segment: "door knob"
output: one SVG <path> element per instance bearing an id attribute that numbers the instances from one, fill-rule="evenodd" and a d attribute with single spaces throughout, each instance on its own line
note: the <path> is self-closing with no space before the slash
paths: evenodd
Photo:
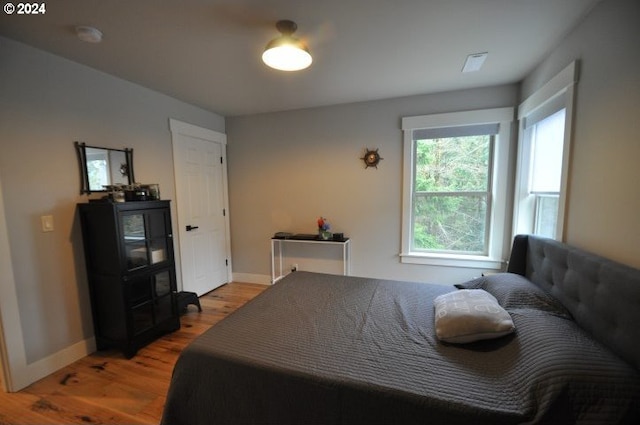
<path id="1" fill-rule="evenodd" d="M 186 227 L 186 231 L 191 231 L 199 228 L 199 226 L 195 226 L 187 225 Z"/>

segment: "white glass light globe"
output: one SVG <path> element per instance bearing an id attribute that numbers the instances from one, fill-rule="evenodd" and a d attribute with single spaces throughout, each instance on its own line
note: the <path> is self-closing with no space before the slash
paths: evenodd
<path id="1" fill-rule="evenodd" d="M 262 58 L 263 62 L 272 68 L 285 71 L 295 71 L 304 69 L 310 66 L 312 62 L 312 56 L 305 50 L 290 44 L 284 44 L 269 48 L 263 53 Z"/>

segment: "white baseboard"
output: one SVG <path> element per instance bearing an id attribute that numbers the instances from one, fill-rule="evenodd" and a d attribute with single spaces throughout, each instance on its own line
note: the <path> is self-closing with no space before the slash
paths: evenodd
<path id="1" fill-rule="evenodd" d="M 271 285 L 271 276 L 267 275 L 256 274 L 244 273 L 235 273 L 235 271 L 232 275 L 234 282 L 240 282 L 253 283 L 267 285 Z"/>
<path id="2" fill-rule="evenodd" d="M 72 345 L 34 363 L 27 364 L 15 371 L 13 378 L 13 386 L 10 391 L 18 391 L 76 361 L 87 356 L 96 351 L 96 346 L 95 337 L 91 337 Z"/>
<path id="3" fill-rule="evenodd" d="M 96 344 L 95 337 L 92 337 L 76 343 L 49 356 L 29 364 L 16 365 L 17 367 L 12 368 L 11 387 L 8 391 L 16 392 L 74 362 L 83 358 L 96 351 Z M 271 284 L 271 276 L 267 275 L 243 273 L 233 273 L 233 281 L 269 285 Z"/>

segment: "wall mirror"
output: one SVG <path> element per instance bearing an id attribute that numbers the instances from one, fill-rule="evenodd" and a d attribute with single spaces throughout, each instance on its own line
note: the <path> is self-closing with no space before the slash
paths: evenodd
<path id="1" fill-rule="evenodd" d="M 89 146 L 82 142 L 75 142 L 79 162 L 81 179 L 81 194 L 89 194 L 95 192 L 107 192 L 105 186 L 118 184 L 129 185 L 135 183 L 133 168 L 133 149 L 113 149 L 93 146 Z"/>

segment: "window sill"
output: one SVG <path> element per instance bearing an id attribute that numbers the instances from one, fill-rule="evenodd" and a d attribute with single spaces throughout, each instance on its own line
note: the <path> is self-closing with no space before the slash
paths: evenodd
<path id="1" fill-rule="evenodd" d="M 499 259 L 495 259 L 485 256 L 462 255 L 442 254 L 408 253 L 400 253 L 400 259 L 402 263 L 413 264 L 431 265 L 449 267 L 456 267 L 473 268 L 495 270 L 502 270 L 506 261 Z"/>

